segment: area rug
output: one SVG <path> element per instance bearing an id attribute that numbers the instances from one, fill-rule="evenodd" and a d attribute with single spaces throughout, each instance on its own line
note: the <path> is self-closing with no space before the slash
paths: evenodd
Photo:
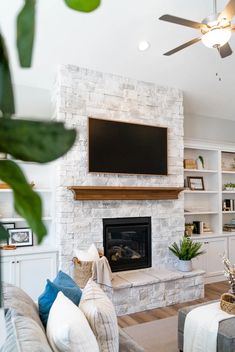
<path id="1" fill-rule="evenodd" d="M 177 343 L 177 316 L 173 316 L 168 318 L 156 320 L 152 322 L 145 323 L 132 326 L 124 328 L 125 332 L 135 340 L 138 344 L 144 348 L 145 352 L 178 352 Z"/>

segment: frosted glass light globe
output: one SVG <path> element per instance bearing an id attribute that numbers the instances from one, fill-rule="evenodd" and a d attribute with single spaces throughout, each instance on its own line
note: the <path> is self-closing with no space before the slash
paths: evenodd
<path id="1" fill-rule="evenodd" d="M 222 46 L 229 41 L 229 40 L 231 36 L 231 32 L 229 29 L 223 28 L 214 28 L 216 29 L 211 29 L 210 31 L 203 35 L 201 39 L 202 39 L 203 44 L 208 47 L 211 48 L 218 46 Z"/>

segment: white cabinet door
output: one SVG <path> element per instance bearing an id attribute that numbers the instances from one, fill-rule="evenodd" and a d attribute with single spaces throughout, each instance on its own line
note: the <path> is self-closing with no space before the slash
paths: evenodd
<path id="1" fill-rule="evenodd" d="M 223 275 L 223 267 L 222 258 L 223 254 L 227 255 L 227 238 L 214 238 L 216 239 L 211 239 L 207 241 L 207 276 L 212 276 Z"/>
<path id="2" fill-rule="evenodd" d="M 229 237 L 228 240 L 228 251 L 229 259 L 231 262 L 231 263 L 235 264 L 235 237 Z"/>
<path id="3" fill-rule="evenodd" d="M 16 257 L 12 256 L 1 257 L 1 279 L 4 283 L 5 282 L 12 284 L 15 284 L 15 258 Z"/>
<path id="4" fill-rule="evenodd" d="M 222 258 L 223 254 L 227 255 L 227 238 L 222 237 L 220 238 L 205 239 L 204 241 L 199 240 L 195 240 L 195 242 L 199 242 L 203 244 L 202 245 L 201 249 L 205 251 L 205 254 L 201 255 L 198 257 L 193 259 L 193 268 L 196 269 L 200 269 L 205 270 L 206 274 L 204 275 L 208 278 L 223 275 L 223 269 Z M 235 242 L 234 240 L 234 244 L 235 246 Z"/>
<path id="5" fill-rule="evenodd" d="M 41 253 L 36 254 L 22 255 L 16 257 L 16 286 L 21 288 L 30 295 L 32 299 L 36 301 L 39 295 L 43 292 L 47 279 L 52 279 L 56 276 L 57 268 L 57 262 L 56 253 Z"/>
<path id="6" fill-rule="evenodd" d="M 207 246 L 204 242 L 200 241 L 196 241 L 194 242 L 198 242 L 202 243 L 201 251 L 202 250 L 206 251 L 205 252 L 205 254 L 203 254 L 197 257 L 192 260 L 193 268 L 194 269 L 200 269 L 205 271 L 206 273 L 207 269 L 207 266 L 206 268 L 207 262 L 207 253 L 206 255 L 207 250 Z"/>

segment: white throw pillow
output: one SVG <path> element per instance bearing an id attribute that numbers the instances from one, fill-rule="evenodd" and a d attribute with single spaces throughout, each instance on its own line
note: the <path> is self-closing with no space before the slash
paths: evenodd
<path id="1" fill-rule="evenodd" d="M 97 339 L 99 346 L 101 352 L 119 352 L 119 335 L 117 319 L 115 311 L 113 304 L 100 287 L 91 279 L 90 279 L 85 287 L 83 291 L 81 300 L 79 306 L 84 313 Z"/>
<path id="2" fill-rule="evenodd" d="M 83 250 L 75 249 L 74 252 L 75 256 L 81 261 L 95 261 L 99 260 L 99 254 L 97 249 L 95 245 L 93 243 L 89 248 L 88 250 Z"/>
<path id="3" fill-rule="evenodd" d="M 94 335 L 87 321 L 85 316 L 81 310 L 70 300 L 61 292 L 59 292 L 56 299 L 51 307 L 47 324 L 47 336 L 52 348 L 56 352 L 63 352 L 67 351 L 72 352 L 99 352 L 98 344 Z"/>

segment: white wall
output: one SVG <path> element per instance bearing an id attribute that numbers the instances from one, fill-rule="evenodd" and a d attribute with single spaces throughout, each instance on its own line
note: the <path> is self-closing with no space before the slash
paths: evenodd
<path id="1" fill-rule="evenodd" d="M 184 125 L 184 137 L 188 139 L 198 139 L 209 140 L 219 142 L 231 142 L 235 143 L 235 121 L 204 116 L 198 116 L 187 114 L 185 114 Z"/>
<path id="2" fill-rule="evenodd" d="M 16 115 L 23 118 L 51 119 L 52 113 L 51 94 L 50 90 L 43 89 L 38 87 L 32 87 L 21 85 L 17 85 L 14 87 L 15 97 L 16 111 Z"/>

